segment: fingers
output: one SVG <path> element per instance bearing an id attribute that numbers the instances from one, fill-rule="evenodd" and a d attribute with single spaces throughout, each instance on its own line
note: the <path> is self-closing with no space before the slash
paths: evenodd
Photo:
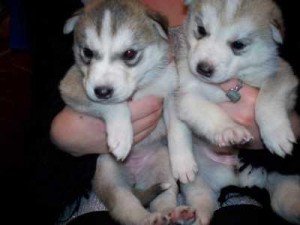
<path id="1" fill-rule="evenodd" d="M 149 135 L 156 126 L 159 119 L 161 115 L 162 109 L 162 99 L 153 96 L 149 96 L 142 99 L 137 100 L 129 102 L 129 106 L 131 111 L 131 116 L 133 123 L 134 140 L 134 144 L 138 143 L 139 142 Z"/>
<path id="2" fill-rule="evenodd" d="M 222 90 L 226 91 L 231 88 L 235 87 L 238 81 L 236 80 L 238 79 L 232 79 L 230 80 L 220 84 L 220 86 L 222 89 Z"/>
<path id="3" fill-rule="evenodd" d="M 300 118 L 298 114 L 297 115 L 296 111 L 292 111 L 290 117 L 291 125 L 294 133 L 297 139 L 299 139 L 300 137 Z"/>
<path id="4" fill-rule="evenodd" d="M 133 128 L 134 134 L 137 134 L 150 127 L 157 124 L 158 121 L 160 117 L 162 111 L 160 110 L 158 110 L 145 117 L 140 119 L 133 122 Z"/>
<path id="5" fill-rule="evenodd" d="M 245 84 L 244 83 L 242 87 L 239 91 L 239 92 L 241 95 L 241 100 L 236 103 L 233 104 L 248 103 L 254 105 L 258 93 L 258 89 Z M 238 81 L 237 79 L 233 79 L 231 80 L 230 80 L 220 84 L 221 89 L 225 91 L 225 92 L 230 89 L 236 87 L 238 83 Z"/>
<path id="6" fill-rule="evenodd" d="M 261 141 L 258 127 L 255 121 L 255 103 L 258 93 L 258 89 L 251 87 L 247 85 L 243 84 L 243 87 L 238 91 L 241 95 L 241 99 L 236 103 L 228 102 L 224 102 L 219 104 L 220 107 L 236 122 L 247 128 L 253 136 L 254 140 L 246 145 L 243 145 L 243 147 L 254 148 L 262 148 L 263 146 Z M 237 86 L 238 81 L 235 78 L 234 80 L 230 80 L 224 83 L 220 84 L 220 87 L 225 91 L 226 91 Z"/>
<path id="7" fill-rule="evenodd" d="M 136 144 L 141 141 L 145 138 L 153 131 L 156 126 L 156 124 L 144 130 L 139 133 L 135 134 L 133 142 L 135 143 L 133 144 Z"/>
<path id="8" fill-rule="evenodd" d="M 162 99 L 152 96 L 147 96 L 145 98 L 129 102 L 129 106 L 130 108 L 132 121 L 135 121 L 143 118 L 148 116 L 156 111 L 161 109 L 162 105 Z"/>
<path id="9" fill-rule="evenodd" d="M 241 93 L 241 98 L 238 102 L 234 103 L 230 102 L 226 102 L 219 104 L 229 115 L 233 120 L 240 124 L 246 126 L 250 126 L 253 122 L 254 124 L 254 114 L 255 104 L 256 98 L 258 94 L 258 90 L 257 89 L 244 84 L 242 88 L 239 91 L 240 95 Z M 236 86 L 238 81 L 236 79 L 234 80 L 230 80 L 224 83 L 220 84 L 220 87 L 225 91 Z"/>
<path id="10" fill-rule="evenodd" d="M 155 128 L 159 120 L 161 114 L 161 110 L 157 110 L 157 111 L 153 113 L 146 117 L 136 121 L 133 123 L 134 137 L 134 144 L 135 144 L 141 141 L 149 135 Z"/>

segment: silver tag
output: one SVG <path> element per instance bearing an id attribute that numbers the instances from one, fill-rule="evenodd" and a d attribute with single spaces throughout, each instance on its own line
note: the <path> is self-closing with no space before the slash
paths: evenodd
<path id="1" fill-rule="evenodd" d="M 230 100 L 231 101 L 234 103 L 238 102 L 240 100 L 241 96 L 239 92 L 239 91 L 243 86 L 243 81 L 240 79 L 238 79 L 238 83 L 237 84 L 234 88 L 230 88 L 226 93 L 226 95 Z"/>
<path id="2" fill-rule="evenodd" d="M 239 101 L 241 97 L 240 93 L 234 89 L 231 89 L 227 91 L 226 94 L 226 95 L 230 100 L 231 101 L 235 103 Z"/>

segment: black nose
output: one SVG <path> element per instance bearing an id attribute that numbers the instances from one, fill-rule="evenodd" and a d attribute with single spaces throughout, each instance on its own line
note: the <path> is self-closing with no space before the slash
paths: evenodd
<path id="1" fill-rule="evenodd" d="M 197 66 L 197 68 L 196 69 L 199 74 L 204 76 L 207 77 L 211 77 L 213 75 L 214 71 L 214 67 L 208 63 L 204 62 L 200 62 Z"/>
<path id="2" fill-rule="evenodd" d="M 108 86 L 99 86 L 101 87 L 96 87 L 94 90 L 94 92 L 97 98 L 102 99 L 108 99 L 112 97 L 113 93 L 113 88 L 112 88 Z"/>

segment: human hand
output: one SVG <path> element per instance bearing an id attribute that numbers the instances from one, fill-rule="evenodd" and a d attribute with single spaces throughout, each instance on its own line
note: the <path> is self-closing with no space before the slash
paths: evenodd
<path id="1" fill-rule="evenodd" d="M 253 137 L 253 140 L 242 146 L 246 148 L 257 149 L 263 149 L 263 144 L 261 140 L 258 127 L 255 120 L 255 103 L 258 93 L 258 89 L 249 86 L 244 84 L 242 88 L 240 89 L 239 93 L 241 94 L 241 98 L 238 102 L 234 103 L 229 101 L 220 103 L 220 107 L 236 122 L 241 125 L 247 128 L 251 133 Z M 236 86 L 237 80 L 234 79 L 221 84 L 220 87 L 225 91 L 231 88 Z"/>
<path id="2" fill-rule="evenodd" d="M 223 102 L 219 104 L 223 109 L 233 120 L 239 124 L 243 125 L 245 127 L 250 131 L 254 138 L 252 141 L 242 146 L 243 148 L 256 149 L 260 149 L 265 148 L 261 139 L 258 126 L 255 120 L 255 104 L 258 93 L 259 90 L 244 84 L 240 90 L 241 98 L 238 102 L 234 103 L 230 102 Z M 299 115 L 293 110 L 290 115 L 291 125 L 296 137 L 300 137 L 300 122 Z M 225 91 L 231 88 L 236 86 L 237 80 L 234 79 L 227 82 L 221 84 L 220 87 Z"/>
<path id="3" fill-rule="evenodd" d="M 86 154 L 99 153 L 108 153 L 108 148 L 106 138 L 106 128 L 105 123 L 101 120 L 75 111 L 68 107 L 66 107 L 53 119 L 51 126 L 50 135 L 53 142 L 55 144 L 62 150 L 74 156 L 81 156 Z M 156 126 L 161 114 L 162 108 L 162 100 L 156 97 L 151 96 L 138 100 L 129 102 L 129 109 L 130 107 L 134 136 L 134 144 L 139 142 L 149 135 Z"/>

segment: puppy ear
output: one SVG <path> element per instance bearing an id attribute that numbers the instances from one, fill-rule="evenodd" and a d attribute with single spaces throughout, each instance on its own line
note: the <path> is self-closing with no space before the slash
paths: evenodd
<path id="1" fill-rule="evenodd" d="M 82 13 L 82 10 L 78 10 L 80 11 L 75 12 L 73 16 L 67 20 L 63 28 L 63 32 L 64 34 L 68 34 L 72 32 L 73 31 L 75 26 L 77 23 L 79 18 Z"/>
<path id="2" fill-rule="evenodd" d="M 275 42 L 279 44 L 283 44 L 283 36 L 280 31 L 275 25 L 271 24 L 271 26 L 272 36 Z"/>
<path id="3" fill-rule="evenodd" d="M 183 0 L 183 3 L 188 6 L 188 5 L 192 4 L 194 0 Z"/>
<path id="4" fill-rule="evenodd" d="M 81 0 L 81 2 L 85 5 L 91 2 L 92 1 L 94 0 Z"/>
<path id="5" fill-rule="evenodd" d="M 271 19 L 270 24 L 272 35 L 273 38 L 276 43 L 281 44 L 283 43 L 284 35 L 285 30 L 284 23 L 281 11 L 277 5 L 275 5 L 271 13 Z"/>
<path id="6" fill-rule="evenodd" d="M 156 29 L 161 37 L 162 37 L 166 40 L 168 40 L 168 21 L 166 17 L 162 15 L 157 12 L 150 10 L 148 10 L 147 14 L 151 20 L 155 29 Z"/>

